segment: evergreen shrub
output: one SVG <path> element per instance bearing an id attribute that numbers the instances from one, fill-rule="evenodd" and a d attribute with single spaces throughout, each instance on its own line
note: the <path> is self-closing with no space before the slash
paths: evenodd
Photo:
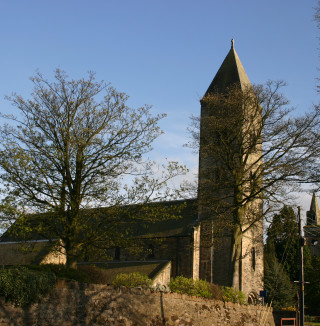
<path id="1" fill-rule="evenodd" d="M 112 283 L 112 285 L 117 286 L 123 286 L 131 288 L 134 287 L 139 287 L 148 288 L 152 285 L 152 280 L 150 279 L 145 275 L 136 272 L 134 273 L 124 274 L 119 274 L 117 275 Z"/>
<path id="2" fill-rule="evenodd" d="M 52 272 L 40 272 L 28 269 L 24 267 L 18 267 L 14 268 L 4 268 L 0 269 L 0 296 L 4 296 L 5 300 L 12 303 L 16 306 L 21 306 L 23 307 L 35 302 L 36 302 L 41 298 L 47 295 L 54 287 L 56 278 Z"/>

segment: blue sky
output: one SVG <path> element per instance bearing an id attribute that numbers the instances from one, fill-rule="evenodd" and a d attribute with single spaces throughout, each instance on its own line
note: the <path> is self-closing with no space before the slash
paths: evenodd
<path id="1" fill-rule="evenodd" d="M 319 57 L 319 32 L 313 19 L 316 0 L 263 0 L 125 0 L 0 0 L 0 111 L 5 112 L 12 110 L 11 104 L 4 100 L 4 96 L 16 92 L 26 97 L 31 93 L 32 85 L 28 78 L 38 70 L 50 78 L 57 67 L 64 69 L 73 78 L 83 77 L 89 69 L 97 72 L 97 79 L 103 79 L 130 96 L 130 105 L 135 106 L 151 103 L 155 112 L 163 112 L 169 115 L 161 124 L 165 134 L 155 144 L 154 158 L 177 159 L 194 170 L 197 160 L 190 150 L 181 147 L 187 140 L 187 127 L 190 114 L 199 114 L 199 100 L 206 90 L 230 48 L 230 40 L 234 37 L 236 50 L 252 83 L 262 83 L 269 79 L 273 80 L 284 79 L 288 84 L 285 93 L 299 112 L 303 112 L 319 101 L 319 97 L 315 90 L 320 72 L 316 69 L 320 66 Z"/>

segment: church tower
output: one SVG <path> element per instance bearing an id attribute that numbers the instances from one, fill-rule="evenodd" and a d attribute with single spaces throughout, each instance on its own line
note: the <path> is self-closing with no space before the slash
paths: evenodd
<path id="1" fill-rule="evenodd" d="M 316 195 L 316 194 L 314 191 L 311 202 L 310 209 L 307 213 L 307 226 L 311 225 L 315 225 L 320 226 L 320 212 L 318 203 Z"/>
<path id="2" fill-rule="evenodd" d="M 314 191 L 311 202 L 310 209 L 307 213 L 307 222 L 305 227 L 304 228 L 304 232 L 311 255 L 320 257 L 320 244 L 319 246 L 320 240 L 320 211 L 318 203 L 318 200 L 316 196 L 316 193 Z"/>
<path id="3" fill-rule="evenodd" d="M 245 106 L 245 95 L 252 94 L 252 86 L 234 47 L 233 39 L 230 50 L 201 101 L 200 138 L 199 165 L 199 187 L 198 191 L 199 207 L 199 219 L 201 223 L 200 264 L 200 278 L 224 286 L 232 286 L 241 290 L 249 297 L 257 297 L 257 293 L 263 289 L 263 234 L 262 211 L 262 198 L 257 198 L 248 203 L 245 199 L 252 186 L 262 181 L 254 179 L 255 171 L 260 166 L 256 162 L 261 155 L 261 141 L 257 142 L 253 149 L 249 149 L 250 140 L 255 130 L 260 127 L 261 107 L 257 105 L 258 111 Z"/>

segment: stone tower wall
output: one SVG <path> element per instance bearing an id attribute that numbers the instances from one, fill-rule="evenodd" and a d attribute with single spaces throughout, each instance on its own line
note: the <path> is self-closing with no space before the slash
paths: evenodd
<path id="1" fill-rule="evenodd" d="M 237 208 L 242 217 L 241 224 L 241 249 L 240 260 L 236 260 L 235 274 L 233 274 L 232 258 L 233 250 L 233 234 L 234 226 L 239 224 L 233 222 L 235 203 L 240 201 L 238 197 L 241 192 L 234 186 L 240 184 L 239 175 L 243 179 L 241 187 L 243 199 L 254 185 L 251 181 L 260 165 L 255 162 L 260 158 L 262 149 L 259 143 L 253 148 L 251 144 L 253 137 L 260 134 L 260 117 L 261 111 L 260 106 L 243 106 L 242 101 L 238 102 L 233 99 L 230 110 L 229 102 L 221 107 L 214 102 L 210 103 L 210 96 L 219 90 L 219 94 L 226 94 L 230 91 L 230 87 L 240 87 L 235 89 L 240 91 L 234 95 L 251 90 L 249 80 L 235 51 L 232 47 L 208 90 L 205 97 L 201 102 L 200 144 L 199 161 L 199 218 L 202 224 L 201 234 L 200 277 L 217 284 L 227 286 L 235 285 L 248 294 L 257 293 L 263 289 L 263 262 L 262 201 L 258 198 Z M 233 137 L 225 148 L 219 147 L 222 142 L 220 136 L 228 142 L 228 131 Z M 245 152 L 245 148 L 249 148 L 247 160 L 239 153 Z M 239 272 L 239 277 L 232 277 Z M 241 175 L 242 169 L 247 172 Z M 241 170 L 237 171 L 237 167 L 242 167 Z M 255 226 L 250 228 L 246 230 L 249 225 Z M 260 182 L 255 178 L 253 182 Z"/>
<path id="2" fill-rule="evenodd" d="M 259 291 L 264 289 L 263 284 L 264 263 L 263 260 L 263 246 L 262 235 L 261 238 L 258 236 L 262 231 L 262 224 L 260 230 L 251 230 L 243 236 L 242 247 L 242 262 L 241 266 L 242 272 L 242 290 L 248 297 L 253 296 L 259 296 Z"/>

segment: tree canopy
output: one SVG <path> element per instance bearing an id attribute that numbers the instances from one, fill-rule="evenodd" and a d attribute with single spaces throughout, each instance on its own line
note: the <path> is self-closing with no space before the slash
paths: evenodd
<path id="1" fill-rule="evenodd" d="M 312 256 L 311 259 L 311 263 L 306 269 L 305 274 L 305 278 L 306 282 L 311 282 L 305 286 L 305 299 L 306 309 L 308 314 L 319 315 L 320 313 L 320 257 Z"/>
<path id="2" fill-rule="evenodd" d="M 35 84 L 30 100 L 16 94 L 8 98 L 18 110 L 18 115 L 1 115 L 9 122 L 1 127 L 0 177 L 6 204 L 11 202 L 23 213 L 46 213 L 33 215 L 39 217 L 38 232 L 46 237 L 59 238 L 66 253 L 68 261 L 74 261 L 87 247 L 112 246 L 118 233 L 122 219 L 129 225 L 130 218 L 137 218 L 138 214 L 124 208 L 129 204 L 137 204 L 141 207 L 148 202 L 173 195 L 167 186 L 167 181 L 179 174 L 184 173 L 185 169 L 174 162 L 170 162 L 160 173 L 156 173 L 159 169 L 155 163 L 143 157 L 152 149 L 151 144 L 161 133 L 158 123 L 165 115 L 152 115 L 149 106 L 132 108 L 127 105 L 128 96 L 116 90 L 108 84 L 96 81 L 94 73 L 89 73 L 87 78 L 77 80 L 69 79 L 65 72 L 56 69 L 54 81 L 48 81 L 40 72 L 30 79 Z M 90 210 L 85 215 L 81 209 L 108 206 L 109 224 L 106 223 L 105 212 Z M 148 219 L 156 218 L 154 213 L 148 213 Z"/>
<path id="3" fill-rule="evenodd" d="M 296 215 L 291 207 L 284 206 L 279 213 L 274 215 L 271 223 L 267 231 L 266 251 L 274 253 L 279 263 L 282 264 L 285 271 L 289 274 L 292 281 L 299 280 L 299 272 L 300 268 L 299 263 L 299 233 Z"/>
<path id="4" fill-rule="evenodd" d="M 296 301 L 297 288 L 292 282 L 288 274 L 273 252 L 266 251 L 264 258 L 264 287 L 267 292 L 267 296 L 266 301 L 274 307 L 274 309 L 279 310 L 283 308 L 295 307 Z"/>
<path id="5" fill-rule="evenodd" d="M 274 308 L 283 308 L 293 306 L 297 302 L 294 299 L 298 291 L 298 287 L 293 285 L 295 281 L 299 281 L 300 263 L 299 252 L 300 248 L 298 227 L 296 215 L 291 207 L 284 206 L 279 213 L 275 214 L 267 231 L 267 237 L 265 247 L 265 287 L 269 293 L 268 300 L 273 302 Z M 320 311 L 318 301 L 314 299 L 319 297 L 319 257 L 311 256 L 308 246 L 304 246 L 304 268 L 306 285 L 305 286 L 305 302 L 308 313 L 316 313 Z"/>

